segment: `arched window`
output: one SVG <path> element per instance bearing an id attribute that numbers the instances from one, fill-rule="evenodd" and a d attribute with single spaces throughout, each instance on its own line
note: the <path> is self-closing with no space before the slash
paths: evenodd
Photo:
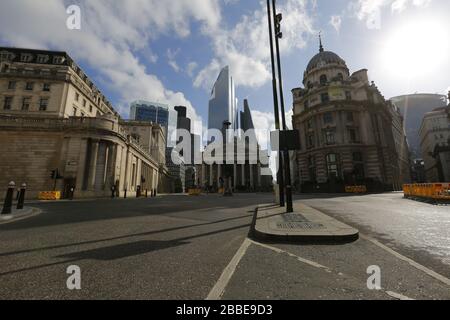
<path id="1" fill-rule="evenodd" d="M 328 82 L 327 76 L 325 75 L 321 75 L 320 78 L 320 84 L 324 85 L 325 84 Z"/>

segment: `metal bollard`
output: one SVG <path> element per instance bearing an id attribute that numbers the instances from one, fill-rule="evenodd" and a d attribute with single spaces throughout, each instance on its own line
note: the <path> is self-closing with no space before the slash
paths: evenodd
<path id="1" fill-rule="evenodd" d="M 18 200 L 17 207 L 18 210 L 22 210 L 24 207 L 25 198 L 26 188 L 27 187 L 26 183 L 23 183 L 21 187 L 19 196 Z"/>
<path id="2" fill-rule="evenodd" d="M 124 192 L 124 199 L 127 199 L 127 189 L 125 189 Z"/>
<path id="3" fill-rule="evenodd" d="M 3 209 L 1 214 L 4 215 L 11 214 L 12 210 L 13 196 L 15 189 L 16 184 L 12 181 L 11 183 L 10 181 L 8 188 L 7 193 L 4 204 Z"/>

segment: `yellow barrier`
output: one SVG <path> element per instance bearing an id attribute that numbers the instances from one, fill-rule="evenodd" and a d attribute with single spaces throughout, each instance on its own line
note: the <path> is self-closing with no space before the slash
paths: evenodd
<path id="1" fill-rule="evenodd" d="M 200 189 L 189 189 L 188 192 L 189 196 L 197 196 L 201 195 L 202 190 Z"/>
<path id="2" fill-rule="evenodd" d="M 367 193 L 367 187 L 365 186 L 348 186 L 345 188 L 346 192 L 347 193 Z"/>
<path id="3" fill-rule="evenodd" d="M 404 194 L 406 198 L 420 198 L 434 200 L 450 200 L 450 183 L 433 183 L 431 184 L 408 184 L 403 186 Z"/>
<path id="4" fill-rule="evenodd" d="M 61 198 L 61 192 L 59 191 L 54 191 L 50 192 L 40 192 L 39 195 L 39 200 L 43 200 L 50 201 L 60 200 Z"/>

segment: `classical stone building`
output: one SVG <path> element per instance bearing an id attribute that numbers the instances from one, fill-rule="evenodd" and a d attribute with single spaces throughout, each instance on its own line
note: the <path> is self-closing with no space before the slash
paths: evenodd
<path id="1" fill-rule="evenodd" d="M 139 190 L 156 190 L 165 184 L 160 177 L 165 169 L 165 132 L 159 125 L 122 120 L 111 104 L 86 75 L 66 53 L 62 52 L 9 48 L 0 48 L 0 150 L 0 188 L 6 187 L 11 180 L 19 184 L 25 182 L 28 186 L 27 198 L 36 198 L 40 191 L 53 191 L 55 182 L 51 177 L 51 171 L 57 170 L 60 176 L 56 183 L 56 190 L 63 192 L 63 196 L 68 196 L 70 189 L 75 187 L 75 197 L 90 197 L 109 196 L 114 186 L 118 195 L 126 193 L 132 197 Z"/>
<path id="2" fill-rule="evenodd" d="M 421 145 L 422 154 L 424 158 L 426 181 L 431 183 L 434 182 L 450 182 L 450 105 L 445 108 L 439 108 L 425 115 L 420 129 Z"/>
<path id="3" fill-rule="evenodd" d="M 366 184 L 371 190 L 400 190 L 403 183 L 410 181 L 408 148 L 403 128 L 403 119 L 398 110 L 390 102 L 386 101 L 374 83 L 369 82 L 367 70 L 363 69 L 351 74 L 344 60 L 334 53 L 323 49 L 321 44 L 319 53 L 311 59 L 304 74 L 303 83 L 304 87 L 293 89 L 294 110 L 293 125 L 300 132 L 301 148 L 297 153 L 298 171 L 304 192 L 339 192 L 344 190 L 345 185 Z"/>

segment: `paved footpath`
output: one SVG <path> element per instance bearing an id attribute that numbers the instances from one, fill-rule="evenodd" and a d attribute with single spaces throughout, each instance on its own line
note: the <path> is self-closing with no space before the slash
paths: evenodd
<path id="1" fill-rule="evenodd" d="M 253 299 L 450 299 L 450 281 L 445 277 L 433 272 L 426 263 L 417 264 L 364 234 L 357 242 L 335 245 L 267 244 L 250 241 L 248 237 L 255 206 L 272 201 L 272 195 L 237 195 L 232 199 L 211 195 L 196 198 L 175 196 L 162 197 L 155 199 L 111 201 L 106 199 L 88 202 L 32 204 L 42 210 L 41 214 L 31 218 L 0 226 L 0 299 Z M 82 272 L 82 290 L 71 291 L 66 288 L 67 277 L 66 270 L 69 265 L 78 265 Z M 369 290 L 367 286 L 367 268 L 377 265 L 381 271 L 381 290 Z"/>

